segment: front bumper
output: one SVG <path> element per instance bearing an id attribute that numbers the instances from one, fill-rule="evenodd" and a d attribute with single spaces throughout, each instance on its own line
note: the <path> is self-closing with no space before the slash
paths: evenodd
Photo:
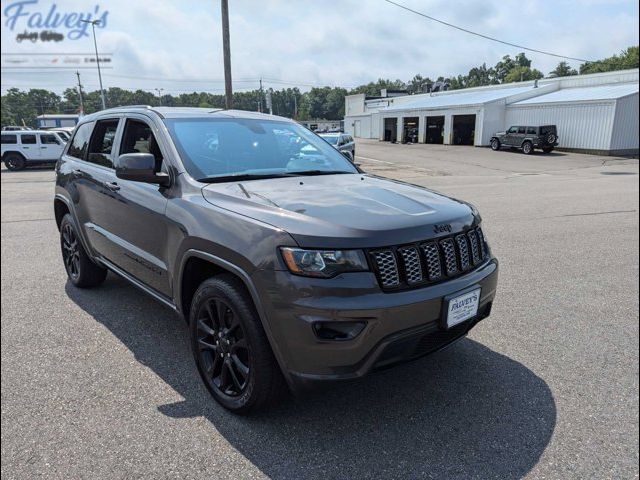
<path id="1" fill-rule="evenodd" d="M 389 293 L 382 293 L 373 272 L 343 274 L 331 279 L 320 279 L 295 276 L 285 271 L 257 271 L 252 278 L 259 292 L 272 340 L 285 375 L 294 390 L 322 381 L 358 378 L 372 371 L 433 352 L 462 337 L 479 321 L 489 315 L 497 287 L 498 263 L 496 259 L 491 259 L 474 270 L 447 282 L 416 289 Z M 482 288 L 477 317 L 448 330 L 443 330 L 440 325 L 444 297 L 464 289 L 476 284 Z M 321 340 L 312 327 L 315 322 L 349 322 L 366 321 L 366 326 L 358 336 L 351 340 Z"/>

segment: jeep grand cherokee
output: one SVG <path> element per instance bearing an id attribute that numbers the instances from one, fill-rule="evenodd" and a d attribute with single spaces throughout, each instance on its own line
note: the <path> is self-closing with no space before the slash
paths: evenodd
<path id="1" fill-rule="evenodd" d="M 249 112 L 178 108 L 125 107 L 103 111 L 83 118 L 58 163 L 54 205 L 64 263 L 70 282 L 78 288 L 97 287 L 111 270 L 183 316 L 189 325 L 195 364 L 206 387 L 219 403 L 236 413 L 246 413 L 268 405 L 287 385 L 295 392 L 321 381 L 349 379 L 433 352 L 464 336 L 475 324 L 489 315 L 496 288 L 498 264 L 488 248 L 478 212 L 473 206 L 420 187 L 363 173 L 328 143 L 289 119 Z"/>

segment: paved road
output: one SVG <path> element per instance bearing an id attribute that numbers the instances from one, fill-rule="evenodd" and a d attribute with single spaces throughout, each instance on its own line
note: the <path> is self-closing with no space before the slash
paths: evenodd
<path id="1" fill-rule="evenodd" d="M 367 141 L 358 144 L 358 159 L 368 171 L 425 185 L 474 202 L 483 212 L 486 233 L 501 262 L 501 281 L 493 315 L 457 345 L 432 357 L 374 375 L 355 384 L 343 385 L 309 398 L 288 400 L 270 413 L 247 419 L 226 414 L 209 399 L 197 376 L 188 347 L 186 328 L 179 318 L 112 275 L 101 289 L 80 292 L 66 284 L 51 207 L 53 173 L 49 170 L 1 173 L 2 231 L 2 386 L 2 478 L 264 478 L 289 479 L 312 478 L 638 478 L 638 161 L 563 154 L 527 157 L 518 153 L 459 147 L 381 144 Z"/>

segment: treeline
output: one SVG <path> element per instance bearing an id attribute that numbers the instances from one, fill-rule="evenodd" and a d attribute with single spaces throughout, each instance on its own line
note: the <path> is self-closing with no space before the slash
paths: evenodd
<path id="1" fill-rule="evenodd" d="M 429 84 L 440 82 L 448 83 L 450 90 L 497 84 L 533 80 L 545 77 L 541 71 L 532 67 L 532 61 L 522 52 L 513 57 L 507 55 L 490 68 L 485 64 L 473 68 L 464 76 L 430 78 L 417 74 L 409 81 L 382 79 L 349 90 L 338 87 L 315 87 L 304 93 L 297 88 L 257 90 L 234 93 L 234 108 L 252 111 L 267 110 L 265 98 L 266 91 L 270 92 L 274 114 L 302 120 L 313 119 L 342 119 L 344 115 L 344 97 L 349 94 L 364 93 L 370 96 L 378 96 L 382 88 L 407 90 L 411 94 L 424 92 Z M 44 113 L 78 113 L 80 104 L 80 97 L 77 88 L 68 88 L 60 95 L 44 89 L 31 89 L 27 91 L 11 88 L 2 97 L 1 125 L 22 125 L 35 126 L 35 116 Z M 167 94 L 160 96 L 145 90 L 126 90 L 115 86 L 104 90 L 108 107 L 134 104 L 218 108 L 224 108 L 224 95 L 202 92 L 184 93 L 176 95 Z M 555 69 L 548 73 L 548 77 L 557 77 L 627 69 L 639 67 L 639 47 L 634 45 L 617 55 L 597 61 L 584 63 L 574 70 L 567 62 L 559 62 Z M 84 110 L 88 114 L 101 109 L 100 91 L 83 92 Z"/>

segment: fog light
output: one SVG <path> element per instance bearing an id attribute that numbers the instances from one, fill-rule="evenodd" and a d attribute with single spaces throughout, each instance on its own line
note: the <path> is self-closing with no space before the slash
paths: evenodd
<path id="1" fill-rule="evenodd" d="M 317 337 L 323 340 L 331 340 L 336 341 L 349 340 L 353 339 L 360 334 L 366 325 L 366 322 L 362 321 L 348 322 L 317 322 L 313 324 L 314 331 Z"/>

